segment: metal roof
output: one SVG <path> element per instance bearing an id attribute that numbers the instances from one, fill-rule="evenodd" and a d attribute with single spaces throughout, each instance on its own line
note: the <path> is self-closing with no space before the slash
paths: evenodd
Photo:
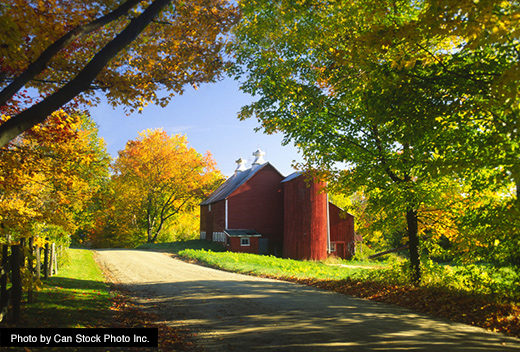
<path id="1" fill-rule="evenodd" d="M 258 233 L 258 232 L 254 230 L 241 229 L 237 229 L 229 230 L 231 229 L 227 229 L 223 231 L 230 237 L 261 237 L 262 235 Z"/>
<path id="2" fill-rule="evenodd" d="M 285 179 L 280 182 L 284 183 L 282 182 L 287 182 L 292 180 L 304 174 L 302 173 L 304 172 L 298 171 L 296 172 L 295 172 L 286 177 Z"/>
<path id="3" fill-rule="evenodd" d="M 223 184 L 206 199 L 199 205 L 206 205 L 214 203 L 225 199 L 260 170 L 270 163 L 266 162 L 265 164 L 256 166 L 241 172 L 236 173 L 225 181 Z"/>

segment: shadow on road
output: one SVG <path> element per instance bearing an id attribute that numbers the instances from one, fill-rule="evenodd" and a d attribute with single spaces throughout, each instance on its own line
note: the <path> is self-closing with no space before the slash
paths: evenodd
<path id="1" fill-rule="evenodd" d="M 198 280 L 169 283 L 155 282 L 130 285 L 131 289 L 141 298 L 137 301 L 145 309 L 160 315 L 162 319 L 198 332 L 200 341 L 211 351 L 404 351 L 520 351 L 518 340 L 486 332 L 480 329 L 437 319 L 397 307 L 284 282 L 248 280 Z"/>

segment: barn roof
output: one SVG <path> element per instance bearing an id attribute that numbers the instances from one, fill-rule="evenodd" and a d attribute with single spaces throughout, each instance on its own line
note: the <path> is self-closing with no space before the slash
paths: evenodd
<path id="1" fill-rule="evenodd" d="M 199 205 L 206 205 L 210 204 L 226 199 L 230 195 L 243 184 L 249 180 L 253 176 L 267 165 L 271 165 L 267 162 L 265 163 L 251 168 L 241 172 L 236 173 L 225 181 L 223 184 L 206 199 Z"/>
<path id="2" fill-rule="evenodd" d="M 296 172 L 294 172 L 288 176 L 283 180 L 281 181 L 283 182 L 281 183 L 290 181 L 304 174 L 302 173 L 304 172 L 298 171 Z"/>

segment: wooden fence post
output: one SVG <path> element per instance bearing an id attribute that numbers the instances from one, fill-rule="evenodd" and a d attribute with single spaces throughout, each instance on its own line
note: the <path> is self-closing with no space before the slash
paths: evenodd
<path id="1" fill-rule="evenodd" d="M 4 271 L 3 275 L 1 275 L 0 280 L 0 307 L 5 307 L 7 304 L 8 299 L 7 294 L 7 271 Z M 8 245 L 1 245 L 2 249 L 2 258 L 1 265 L 4 270 L 8 261 Z"/>
<path id="2" fill-rule="evenodd" d="M 33 303 L 33 284 L 34 278 L 33 269 L 34 247 L 34 238 L 30 236 L 29 240 L 28 253 L 28 264 L 29 280 L 29 284 L 27 296 L 27 302 L 29 303 Z"/>
<path id="3" fill-rule="evenodd" d="M 22 288 L 21 275 L 20 270 L 23 263 L 21 261 L 22 258 L 21 247 L 20 245 L 13 245 L 11 248 L 12 252 L 11 256 L 12 260 L 12 303 L 13 309 L 12 314 L 13 320 L 15 323 L 19 322 L 21 314 L 20 310 L 21 306 L 22 292 Z"/>
<path id="4" fill-rule="evenodd" d="M 41 249 L 37 244 L 35 248 L 36 262 L 36 269 L 35 267 L 36 275 L 36 279 L 39 280 L 40 280 L 41 274 Z"/>
<path id="5" fill-rule="evenodd" d="M 47 279 L 50 275 L 49 255 L 50 249 L 49 243 L 47 243 L 45 244 L 44 255 L 44 278 Z"/>
<path id="6" fill-rule="evenodd" d="M 57 274 L 57 260 L 56 247 L 55 243 L 52 243 L 51 246 L 51 256 L 50 254 L 51 262 L 50 275 L 52 276 Z"/>

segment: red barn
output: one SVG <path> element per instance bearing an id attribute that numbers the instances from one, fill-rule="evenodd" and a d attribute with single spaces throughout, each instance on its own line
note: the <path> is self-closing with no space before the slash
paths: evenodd
<path id="1" fill-rule="evenodd" d="M 354 227 L 354 216 L 340 208 L 332 203 L 329 203 L 329 221 L 330 243 L 329 252 L 334 254 L 338 257 L 346 259 L 351 258 L 355 253 L 355 243 L 356 241 Z"/>
<path id="2" fill-rule="evenodd" d="M 296 259 L 324 260 L 330 253 L 342 258 L 349 258 L 353 255 L 354 241 L 354 217 L 348 213 L 345 218 L 341 209 L 328 202 L 328 196 L 323 190 L 325 183 L 309 181 L 307 177 L 302 177 L 302 173 L 295 173 L 285 178 L 270 164 L 263 160 L 264 153 L 259 150 L 253 154 L 256 158 L 250 170 L 245 168 L 243 159 L 237 160 L 238 166 L 234 174 L 201 204 L 200 223 L 201 238 L 221 243 L 230 251 L 276 255 Z"/>
<path id="3" fill-rule="evenodd" d="M 241 245 L 238 251 L 251 252 L 251 242 L 258 242 L 258 249 L 255 253 L 281 255 L 283 243 L 283 195 L 281 181 L 285 178 L 272 165 L 262 159 L 264 154 L 260 150 L 254 153 L 257 158 L 250 169 L 245 169 L 243 159 L 236 160 L 239 166 L 233 175 L 203 202 L 201 204 L 200 224 L 201 228 L 201 237 L 214 242 L 220 242 L 229 249 L 237 240 L 231 240 L 236 237 L 241 239 Z M 249 236 L 247 231 L 253 231 L 260 236 Z M 231 232 L 227 230 L 245 230 L 242 232 Z M 232 248 L 237 251 L 236 244 Z"/>

